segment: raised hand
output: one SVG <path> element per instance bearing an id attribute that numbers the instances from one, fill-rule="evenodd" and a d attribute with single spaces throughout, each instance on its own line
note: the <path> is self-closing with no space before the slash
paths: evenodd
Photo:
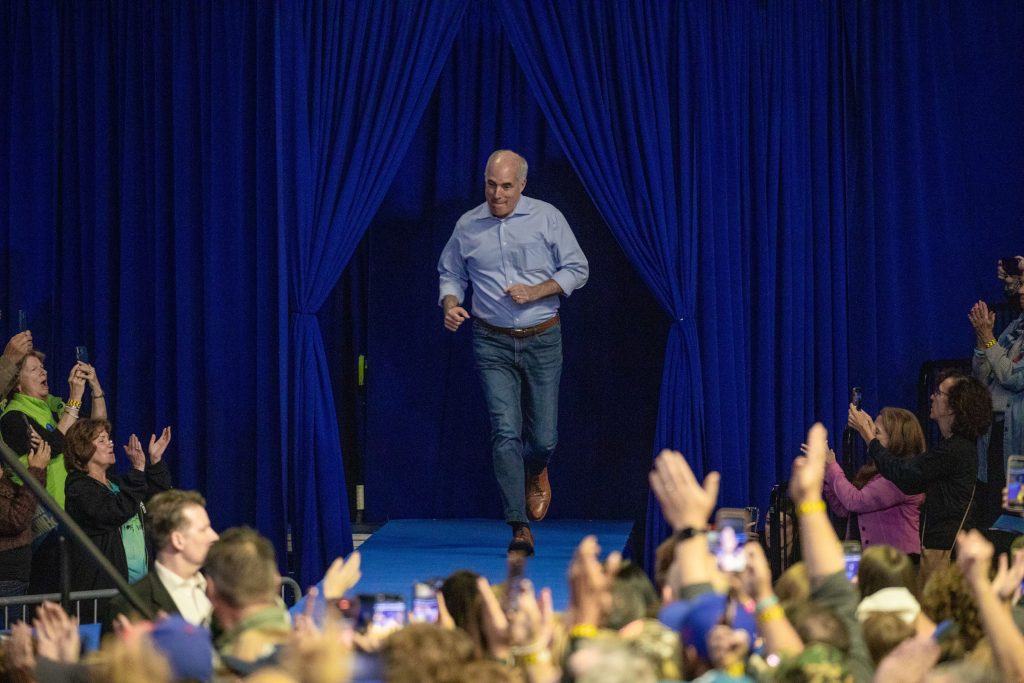
<path id="1" fill-rule="evenodd" d="M 37 611 L 33 623 L 36 633 L 38 653 L 42 656 L 55 661 L 71 664 L 78 662 L 80 655 L 80 642 L 78 617 L 71 618 L 60 605 L 47 601 L 41 604 Z"/>
<path id="2" fill-rule="evenodd" d="M 155 465 L 160 462 L 171 440 L 171 427 L 167 426 L 163 430 L 159 439 L 155 435 L 151 435 L 149 442 L 148 450 L 151 464 Z"/>
<path id="3" fill-rule="evenodd" d="M 823 425 L 817 423 L 808 431 L 805 455 L 794 459 L 790 481 L 790 496 L 796 504 L 821 500 L 827 448 L 827 431 Z"/>
<path id="4" fill-rule="evenodd" d="M 83 369 L 83 363 L 76 363 L 71 369 L 68 376 L 69 392 L 69 400 L 81 400 L 84 394 L 87 373 Z"/>
<path id="5" fill-rule="evenodd" d="M 611 589 L 613 580 L 621 564 L 621 553 L 611 552 L 603 565 L 598 559 L 601 549 L 595 536 L 589 534 L 579 544 L 569 568 L 570 604 L 571 616 L 568 621 L 574 625 L 584 625 L 601 626 L 610 610 L 612 601 Z"/>
<path id="6" fill-rule="evenodd" d="M 145 455 L 142 449 L 141 442 L 134 433 L 130 436 L 128 444 L 124 445 L 124 450 L 133 468 L 141 471 L 145 471 Z"/>
<path id="7" fill-rule="evenodd" d="M 349 557 L 347 561 L 340 557 L 336 558 L 327 571 L 323 579 L 322 590 L 325 599 L 331 601 L 340 599 L 357 584 L 361 577 L 360 567 L 361 563 L 361 554 L 356 550 Z"/>
<path id="8" fill-rule="evenodd" d="M 957 555 L 956 563 L 970 584 L 975 585 L 987 583 L 991 562 L 994 552 L 994 547 L 981 533 L 973 529 L 966 532 L 959 532 L 956 539 Z"/>
<path id="9" fill-rule="evenodd" d="M 862 410 L 854 404 L 850 402 L 848 412 L 848 426 L 855 430 L 868 445 L 874 439 L 875 427 L 874 421 L 866 411 Z"/>
<path id="10" fill-rule="evenodd" d="M 509 621 L 497 598 L 494 594 L 487 579 L 481 576 L 477 580 L 477 587 L 483 602 L 482 629 L 486 637 L 489 651 L 487 655 L 500 659 L 506 659 L 510 653 L 511 636 Z"/>
<path id="11" fill-rule="evenodd" d="M 13 336 L 9 341 L 4 350 L 3 355 L 14 365 L 20 362 L 32 349 L 32 335 L 28 329 Z"/>
<path id="12" fill-rule="evenodd" d="M 649 474 L 649 483 L 661 506 L 666 518 L 675 531 L 689 527 L 704 528 L 717 502 L 720 476 L 717 472 L 709 472 L 701 485 L 681 453 L 664 448 L 655 460 L 654 468 Z"/>
<path id="13" fill-rule="evenodd" d="M 971 308 L 968 315 L 969 321 L 975 331 L 976 337 L 980 347 L 982 347 L 989 341 L 994 338 L 995 313 L 989 310 L 986 302 L 978 300 Z"/>

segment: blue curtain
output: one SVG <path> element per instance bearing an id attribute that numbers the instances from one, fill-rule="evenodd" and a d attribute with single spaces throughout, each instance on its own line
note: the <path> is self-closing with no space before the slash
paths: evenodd
<path id="1" fill-rule="evenodd" d="M 5 316 L 27 309 L 37 345 L 48 352 L 55 393 L 79 343 L 89 344 L 110 399 L 117 439 L 172 423 L 177 454 L 170 457 L 178 486 L 203 490 L 217 527 L 253 522 L 273 539 L 284 562 L 287 531 L 292 531 L 299 578 L 313 582 L 331 558 L 352 548 L 333 394 L 315 314 L 344 267 L 398 169 L 464 10 L 464 2 L 76 3 L 18 1 L 0 6 L 4 165 L 2 181 Z"/>
<path id="2" fill-rule="evenodd" d="M 293 506 L 296 529 L 292 536 L 301 560 L 300 574 L 310 578 L 337 554 L 352 550 L 351 533 L 330 372 L 316 315 L 347 264 L 397 172 L 452 42 L 465 2 L 409 2 L 392 3 L 334 2 L 280 3 L 276 38 L 279 45 L 277 68 L 282 97 L 277 101 L 279 152 L 277 193 L 280 236 L 287 255 L 289 311 L 290 448 L 283 450 L 283 471 L 295 480 L 281 482 L 286 508 Z"/>
<path id="3" fill-rule="evenodd" d="M 743 228 L 740 202 L 748 166 L 739 167 L 750 135 L 737 125 L 741 117 L 759 103 L 749 101 L 752 66 L 760 47 L 757 25 L 732 3 L 528 2 L 498 3 L 506 29 L 530 83 L 568 155 L 620 244 L 671 320 L 664 359 L 655 446 L 683 450 L 698 476 L 711 469 L 721 470 L 727 479 L 747 479 L 748 462 L 723 455 L 748 450 L 748 436 L 734 427 L 742 420 L 744 402 L 715 389 L 733 386 L 749 371 L 740 341 L 711 331 L 738 317 L 742 299 L 733 295 L 743 276 L 739 248 Z M 663 535 L 663 519 L 658 513 L 648 519 L 647 537 L 657 542 Z M 720 292 L 723 296 L 699 297 L 699 291 Z M 714 260 L 702 263 L 702 247 Z M 714 368 L 705 380 L 704 367 Z"/>
<path id="4" fill-rule="evenodd" d="M 656 420 L 658 385 L 667 322 L 604 223 L 568 161 L 522 73 L 491 2 L 470 2 L 433 96 L 402 164 L 404 182 L 394 182 L 367 234 L 368 371 L 365 480 L 367 518 L 374 521 L 413 517 L 501 517 L 501 505 L 492 469 L 488 417 L 474 362 L 469 328 L 452 335 L 443 329 L 437 299 L 437 259 L 459 216 L 483 201 L 483 168 L 490 151 L 507 146 L 524 154 L 531 165 L 525 194 L 552 203 L 564 213 L 592 266 L 588 284 L 563 303 L 563 366 L 558 447 L 550 465 L 555 495 L 549 517 L 576 519 L 637 519 L 642 526 L 646 502 L 648 461 L 636 453 L 649 451 Z M 335 319 L 324 322 L 325 335 L 351 324 L 339 301 Z M 501 551 L 509 539 L 497 538 L 494 547 Z M 354 363 L 352 356 L 336 359 L 348 367 Z"/>
<path id="5" fill-rule="evenodd" d="M 999 23 L 968 18 L 957 4 L 829 2 L 639 3 L 520 1 L 497 4 L 519 61 L 568 155 L 619 242 L 672 320 L 665 360 L 655 446 L 682 449 L 698 475 L 715 468 L 724 474 L 723 505 L 764 503 L 770 484 L 784 477 L 808 423 L 821 418 L 841 432 L 850 383 L 864 384 L 869 405 L 909 404 L 917 367 L 926 359 L 964 355 L 970 341 L 956 333 L 971 299 L 993 288 L 980 283 L 967 295 L 953 272 L 986 272 L 998 249 L 977 249 L 964 233 L 973 201 L 965 194 L 964 149 L 956 140 L 976 138 L 954 94 L 985 68 L 968 48 Z M 1006 42 L 1021 19 L 1020 9 L 1002 3 L 991 8 L 1010 22 L 998 41 L 1019 65 L 1020 48 Z M 647 559 L 667 529 L 653 499 L 647 519 Z M 1019 101 L 987 91 L 985 98 L 1018 112 Z M 955 38 L 952 27 L 974 24 L 976 32 Z M 1005 234 L 992 236 L 1010 253 Z M 954 317 L 945 308 L 954 301 L 959 307 Z"/>

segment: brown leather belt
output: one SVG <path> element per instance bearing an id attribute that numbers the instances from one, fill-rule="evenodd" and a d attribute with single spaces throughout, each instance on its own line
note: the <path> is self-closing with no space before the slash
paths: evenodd
<path id="1" fill-rule="evenodd" d="M 507 335 L 516 338 L 524 338 L 534 336 L 547 330 L 559 323 L 560 319 L 557 311 L 554 316 L 542 323 L 531 327 L 521 328 L 509 328 L 494 326 L 478 318 L 476 321 L 480 326 L 489 331 Z"/>

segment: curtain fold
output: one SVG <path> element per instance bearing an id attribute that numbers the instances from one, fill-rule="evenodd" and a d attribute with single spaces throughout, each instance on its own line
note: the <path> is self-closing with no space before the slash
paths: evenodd
<path id="1" fill-rule="evenodd" d="M 299 559 L 299 575 L 310 581 L 336 556 L 352 549 L 348 505 L 330 374 L 316 313 L 338 280 L 396 175 L 450 48 L 466 1 L 394 2 L 390 3 L 342 2 L 281 3 L 276 6 L 278 177 L 278 227 L 286 248 L 290 320 L 288 361 L 291 408 L 288 418 L 289 447 L 282 452 L 281 471 L 290 473 L 281 490 L 293 529 L 288 530 Z"/>
<path id="2" fill-rule="evenodd" d="M 525 0 L 495 3 L 528 80 L 568 156 L 622 248 L 672 321 L 666 346 L 655 447 L 682 450 L 698 477 L 729 459 L 729 472 L 746 479 L 746 465 L 723 454 L 747 449 L 745 439 L 734 426 L 743 409 L 705 410 L 705 388 L 709 381 L 702 365 L 704 314 L 714 303 L 737 315 L 737 302 L 702 300 L 698 295 L 698 278 L 712 291 L 731 288 L 740 278 L 738 240 L 722 243 L 711 268 L 704 267 L 700 246 L 714 240 L 701 239 L 708 230 L 735 235 L 741 232 L 736 198 L 728 191 L 737 185 L 736 148 L 744 138 L 732 139 L 726 149 L 715 148 L 717 115 L 735 116 L 732 98 L 721 111 L 708 102 L 738 90 L 744 69 L 725 69 L 730 60 L 751 54 L 757 26 L 731 3 L 684 3 L 548 2 Z M 727 337 L 711 341 L 730 362 L 716 368 L 731 379 L 744 373 L 742 344 Z M 648 558 L 665 533 L 665 521 L 653 503 L 647 521 Z M 708 449 L 707 435 L 714 434 L 717 449 Z"/>

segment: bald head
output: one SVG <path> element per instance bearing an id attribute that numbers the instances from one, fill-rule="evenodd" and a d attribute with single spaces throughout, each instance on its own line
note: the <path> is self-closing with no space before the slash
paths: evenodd
<path id="1" fill-rule="evenodd" d="M 511 164 L 514 169 L 515 177 L 517 181 L 522 182 L 526 180 L 528 171 L 528 162 L 521 156 L 512 150 L 502 149 L 494 151 L 489 157 L 485 169 L 485 178 L 494 166 Z"/>
<path id="2" fill-rule="evenodd" d="M 509 150 L 498 150 L 491 154 L 485 169 L 485 197 L 492 215 L 497 218 L 505 218 L 513 212 L 519 201 L 526 183 L 527 163 L 521 156 Z"/>

